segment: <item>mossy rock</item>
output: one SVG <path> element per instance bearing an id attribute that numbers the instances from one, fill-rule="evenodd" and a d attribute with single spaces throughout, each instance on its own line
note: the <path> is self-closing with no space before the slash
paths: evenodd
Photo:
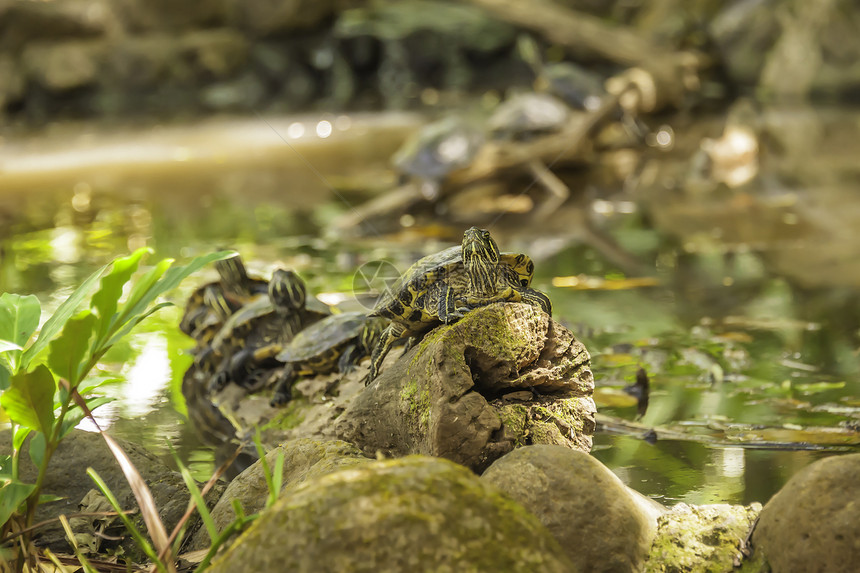
<path id="1" fill-rule="evenodd" d="M 325 572 L 351 573 L 356 572 L 392 573 L 421 571 L 570 573 L 576 571 L 552 536 L 535 517 L 493 487 L 483 483 L 469 470 L 446 460 L 417 456 L 394 460 L 378 461 L 334 473 L 296 486 L 261 516 L 211 568 L 212 573 Z"/>
<path id="2" fill-rule="evenodd" d="M 367 455 L 379 451 L 391 456 L 422 454 L 443 457 L 479 471 L 513 448 L 530 443 L 549 443 L 589 452 L 594 426 L 593 378 L 588 352 L 572 333 L 536 307 L 515 303 L 497 303 L 473 311 L 453 325 L 439 327 L 426 335 L 423 341 L 400 359 L 389 361 L 375 382 L 351 402 L 337 422 L 336 430 L 338 438 L 357 444 Z"/>

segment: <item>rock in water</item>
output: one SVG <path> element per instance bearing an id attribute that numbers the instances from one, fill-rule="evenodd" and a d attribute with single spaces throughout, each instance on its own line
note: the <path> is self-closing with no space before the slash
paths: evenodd
<path id="1" fill-rule="evenodd" d="M 242 535 L 210 569 L 211 573 L 350 572 L 412 573 L 417 571 L 567 573 L 576 571 L 554 539 L 535 517 L 464 468 L 445 460 L 417 457 L 379 461 L 327 475 L 317 480 L 308 481 L 287 492 Z"/>
<path id="2" fill-rule="evenodd" d="M 815 462 L 794 476 L 764 507 L 753 536 L 755 552 L 762 551 L 774 573 L 801 573 L 810 572 L 845 573 L 857 571 L 860 558 L 860 454 L 831 457 Z"/>
<path id="3" fill-rule="evenodd" d="M 493 463 L 480 479 L 497 487 L 534 514 L 551 532 L 579 570 L 595 572 L 629 572 L 640 571 L 655 533 L 659 507 L 628 488 L 606 467 L 588 454 L 558 446 L 538 445 L 517 449 Z"/>
<path id="4" fill-rule="evenodd" d="M 416 453 L 443 457 L 479 471 L 515 447 L 535 443 L 549 443 L 589 452 L 594 428 L 593 376 L 589 368 L 590 358 L 585 348 L 570 331 L 536 307 L 517 303 L 497 303 L 472 311 L 456 324 L 438 327 L 406 355 L 386 367 L 374 383 L 356 397 L 339 418 L 336 428 L 338 438 L 357 445 L 370 455 L 380 451 L 393 457 Z"/>

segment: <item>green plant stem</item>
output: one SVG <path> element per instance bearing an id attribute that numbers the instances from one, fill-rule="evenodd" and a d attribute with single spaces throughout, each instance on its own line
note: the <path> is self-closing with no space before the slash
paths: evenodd
<path id="1" fill-rule="evenodd" d="M 19 478 L 19 466 L 20 448 L 15 448 L 17 449 L 13 449 L 12 456 L 12 479 L 17 481 Z M 18 424 L 12 423 L 11 426 L 11 439 L 14 444 L 15 435 L 19 426 Z"/>
<path id="2" fill-rule="evenodd" d="M 37 479 L 34 490 L 27 501 L 27 511 L 25 523 L 25 528 L 29 528 L 33 523 L 43 484 L 51 458 L 58 445 L 59 436 L 64 418 L 68 410 L 71 399 L 71 392 L 68 398 L 61 404 L 60 411 L 55 421 L 50 438 L 46 438 L 46 444 L 45 453 L 39 468 Z M 26 540 L 29 542 L 29 535 Z"/>

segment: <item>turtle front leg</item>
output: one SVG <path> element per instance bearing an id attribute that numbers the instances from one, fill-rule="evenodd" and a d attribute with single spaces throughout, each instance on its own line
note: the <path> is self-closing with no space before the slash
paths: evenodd
<path id="1" fill-rule="evenodd" d="M 273 407 L 278 407 L 282 406 L 291 400 L 291 393 L 292 385 L 298 377 L 298 375 L 292 364 L 287 364 L 279 376 L 276 381 L 272 398 L 269 404 Z"/>
<path id="2" fill-rule="evenodd" d="M 406 331 L 406 327 L 402 324 L 393 321 L 383 332 L 379 341 L 374 348 L 372 354 L 370 371 L 364 380 L 366 386 L 370 384 L 378 375 L 383 361 L 395 341 L 403 336 Z"/>
<path id="3" fill-rule="evenodd" d="M 455 295 L 454 290 L 447 285 L 439 283 L 438 302 L 437 312 L 440 321 L 444 324 L 450 324 L 462 318 L 463 314 L 458 307 L 458 299 Z"/>
<path id="4" fill-rule="evenodd" d="M 552 316 L 552 304 L 548 296 L 542 292 L 535 289 L 527 288 L 515 289 L 520 291 L 523 302 L 539 308 L 544 311 L 547 315 Z"/>
<path id="5" fill-rule="evenodd" d="M 210 393 L 215 393 L 220 391 L 232 381 L 241 385 L 249 373 L 249 368 L 253 360 L 253 351 L 247 348 L 240 351 L 227 361 L 227 365 L 222 365 L 212 377 L 209 384 L 208 389 Z"/>

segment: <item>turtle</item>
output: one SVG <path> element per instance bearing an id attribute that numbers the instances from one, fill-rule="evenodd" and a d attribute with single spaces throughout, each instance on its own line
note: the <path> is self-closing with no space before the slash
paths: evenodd
<path id="1" fill-rule="evenodd" d="M 337 371 L 343 374 L 350 372 L 362 358 L 370 355 L 388 321 L 378 317 L 369 317 L 364 312 L 346 312 L 329 316 L 306 328 L 296 335 L 277 356 L 277 360 L 285 364 L 277 379 L 271 403 L 273 407 L 281 406 L 290 400 L 292 384 L 299 376 L 325 374 Z"/>
<path id="2" fill-rule="evenodd" d="M 560 99 L 550 94 L 534 92 L 525 92 L 511 96 L 499 105 L 488 120 L 488 128 L 495 138 L 517 140 L 528 139 L 536 135 L 550 133 L 561 130 L 568 120 L 570 113 L 569 107 Z"/>
<path id="3" fill-rule="evenodd" d="M 462 317 L 464 313 L 477 307 L 500 301 L 523 302 L 534 305 L 551 315 L 552 311 L 551 302 L 545 294 L 530 287 L 535 265 L 528 255 L 517 253 L 500 253 L 497 245 L 487 230 L 473 227 L 465 231 L 461 246 L 452 247 L 421 259 L 411 266 L 392 287 L 381 296 L 369 316 L 386 318 L 391 320 L 373 351 L 370 371 L 364 382 L 368 384 L 378 375 L 381 364 L 396 339 L 404 337 L 416 337 L 440 324 L 452 323 Z"/>
<path id="4" fill-rule="evenodd" d="M 392 157 L 392 164 L 404 177 L 416 179 L 419 183 L 420 191 L 425 198 L 433 200 L 438 196 L 441 183 L 450 172 L 469 165 L 485 141 L 484 132 L 472 123 L 461 118 L 451 116 L 426 125 L 411 137 L 410 136 Z"/>
<path id="5" fill-rule="evenodd" d="M 249 375 L 259 368 L 277 364 L 273 358 L 299 331 L 330 314 L 328 306 L 308 304 L 305 282 L 293 271 L 277 269 L 268 284 L 268 297 L 249 303 L 231 316 L 211 342 L 209 353 L 199 361 L 211 371 L 215 363 L 220 361 L 210 381 L 209 392 L 217 392 L 230 382 L 249 387 L 254 378 Z"/>
<path id="6" fill-rule="evenodd" d="M 202 285 L 191 294 L 186 304 L 186 308 L 179 328 L 186 334 L 198 341 L 198 347 L 202 348 L 207 344 L 230 315 L 247 303 L 266 294 L 269 282 L 259 278 L 249 276 L 240 256 L 236 255 L 214 262 L 220 280 Z"/>

